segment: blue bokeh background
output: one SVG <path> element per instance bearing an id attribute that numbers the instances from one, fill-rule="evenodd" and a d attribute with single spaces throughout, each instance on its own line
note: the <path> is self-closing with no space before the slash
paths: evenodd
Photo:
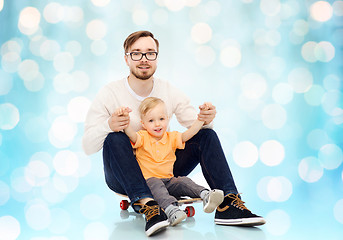
<path id="1" fill-rule="evenodd" d="M 340 239 L 343 234 L 343 140 L 342 136 L 343 110 L 342 90 L 343 80 L 343 1 L 289 0 L 230 0 L 226 1 L 208 0 L 121 0 L 17 1 L 0 0 L 0 239 L 44 239 L 48 236 L 58 236 L 62 239 L 79 239 L 80 233 L 87 239 L 87 233 L 92 230 L 112 232 L 111 219 L 118 198 L 106 187 L 103 176 L 101 152 L 87 157 L 82 151 L 81 144 L 84 116 L 97 91 L 108 82 L 127 76 L 128 70 L 125 64 L 122 45 L 127 35 L 136 30 L 151 30 L 160 42 L 159 64 L 156 75 L 171 82 L 189 95 L 194 106 L 210 100 L 217 108 L 218 113 L 215 122 L 215 129 L 219 135 L 238 187 L 248 207 L 266 218 L 268 223 L 263 229 L 268 239 Z M 190 177 L 205 185 L 200 169 L 196 168 Z M 174 119 L 171 124 L 172 129 L 183 130 Z"/>

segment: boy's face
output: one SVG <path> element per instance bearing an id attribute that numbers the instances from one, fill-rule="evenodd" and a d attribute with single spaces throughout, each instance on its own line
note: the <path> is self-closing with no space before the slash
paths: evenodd
<path id="1" fill-rule="evenodd" d="M 130 56 L 131 55 L 125 55 L 125 60 L 130 69 L 130 75 L 132 75 L 137 78 L 143 80 L 147 80 L 151 78 L 155 72 L 157 67 L 157 59 L 152 61 L 146 59 L 146 56 L 142 57 L 142 59 L 137 61 L 133 61 Z M 128 49 L 128 53 L 135 52 L 139 52 L 143 53 L 150 52 L 157 52 L 157 46 L 153 38 L 149 37 L 141 37 Z"/>
<path id="2" fill-rule="evenodd" d="M 169 121 L 165 106 L 164 104 L 160 103 L 155 107 L 147 112 L 145 116 L 142 117 L 142 125 L 147 131 L 147 132 L 158 140 L 160 140 L 163 136 L 167 129 L 169 122 Z"/>

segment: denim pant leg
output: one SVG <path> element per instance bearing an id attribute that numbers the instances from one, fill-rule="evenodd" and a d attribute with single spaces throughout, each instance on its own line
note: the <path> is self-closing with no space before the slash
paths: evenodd
<path id="1" fill-rule="evenodd" d="M 185 149 L 178 149 L 176 152 L 176 161 L 174 164 L 174 176 L 186 176 L 200 163 L 201 168 L 204 176 L 211 189 L 219 189 L 223 190 L 225 194 L 232 193 L 237 193 L 237 189 L 232 175 L 219 140 L 217 135 L 213 129 L 202 129 L 192 138 L 186 142 Z"/>
<path id="2" fill-rule="evenodd" d="M 177 198 L 183 197 L 200 198 L 200 195 L 201 191 L 206 190 L 206 188 L 197 184 L 189 178 L 187 177 L 182 177 L 178 176 L 180 177 L 174 177 L 172 178 L 167 182 L 165 184 L 170 194 L 171 195 L 175 196 Z"/>
<path id="3" fill-rule="evenodd" d="M 115 192 L 128 195 L 132 203 L 136 202 L 140 199 L 148 197 L 152 197 L 150 190 L 146 183 L 138 163 L 133 153 L 133 150 L 129 139 L 125 133 L 121 132 L 115 132 L 108 134 L 104 142 L 103 149 L 103 155 L 104 169 L 106 182 L 109 188 Z"/>
<path id="4" fill-rule="evenodd" d="M 174 196 L 170 195 L 166 187 L 165 183 L 169 181 L 169 179 L 161 179 L 153 177 L 147 179 L 147 183 L 151 191 L 156 202 L 164 209 L 166 209 L 169 205 L 178 203 L 177 202 L 177 200 Z"/>

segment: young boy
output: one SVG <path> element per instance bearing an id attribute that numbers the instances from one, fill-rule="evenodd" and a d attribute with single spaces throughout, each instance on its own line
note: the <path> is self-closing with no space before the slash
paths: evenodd
<path id="1" fill-rule="evenodd" d="M 161 99 L 153 97 L 147 97 L 141 104 L 139 108 L 142 126 L 146 130 L 142 130 L 135 132 L 129 125 L 124 131 L 131 140 L 133 148 L 136 149 L 136 158 L 153 196 L 156 201 L 166 211 L 170 225 L 174 226 L 187 217 L 185 213 L 178 208 L 177 199 L 182 196 L 188 196 L 194 198 L 202 198 L 204 206 L 204 211 L 208 213 L 213 212 L 223 201 L 224 195 L 222 190 L 209 190 L 196 184 L 189 177 L 179 177 L 175 178 L 173 175 L 173 165 L 176 159 L 175 152 L 176 149 L 184 149 L 186 141 L 193 137 L 203 126 L 204 122 L 196 120 L 190 128 L 183 133 L 177 132 L 167 132 L 169 119 L 165 104 Z M 118 115 L 127 114 L 132 111 L 127 106 L 117 109 Z"/>

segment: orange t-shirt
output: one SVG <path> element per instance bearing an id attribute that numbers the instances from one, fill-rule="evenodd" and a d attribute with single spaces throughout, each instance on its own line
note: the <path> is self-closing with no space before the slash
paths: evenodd
<path id="1" fill-rule="evenodd" d="M 167 132 L 163 135 L 162 139 L 158 141 L 151 136 L 146 130 L 141 130 L 137 132 L 137 139 L 136 143 L 131 145 L 136 149 L 136 158 L 139 164 L 145 179 L 152 177 L 163 178 L 169 178 L 173 177 L 173 166 L 176 159 L 175 152 L 176 149 L 184 149 L 185 145 L 182 141 L 182 133 L 175 131 L 171 132 Z"/>

